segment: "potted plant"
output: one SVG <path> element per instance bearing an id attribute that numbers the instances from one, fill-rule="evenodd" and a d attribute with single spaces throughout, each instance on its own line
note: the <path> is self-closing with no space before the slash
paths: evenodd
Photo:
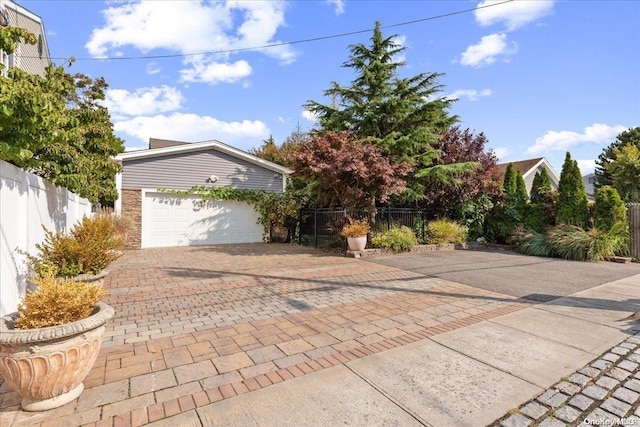
<path id="1" fill-rule="evenodd" d="M 70 402 L 80 395 L 84 388 L 82 382 L 93 366 L 100 350 L 105 324 L 113 315 L 113 308 L 99 301 L 105 292 L 104 287 L 67 278 L 56 278 L 50 272 L 33 279 L 38 288 L 28 293 L 16 312 L 0 318 L 0 372 L 9 386 L 22 396 L 21 407 L 26 411 L 43 411 L 58 407 Z"/>
<path id="2" fill-rule="evenodd" d="M 367 241 L 367 235 L 370 230 L 369 224 L 365 221 L 358 220 L 348 217 L 348 222 L 342 229 L 340 235 L 347 238 L 348 248 L 352 251 L 359 252 L 365 249 Z"/>
<path id="3" fill-rule="evenodd" d="M 45 232 L 45 241 L 36 245 L 38 255 L 25 254 L 33 271 L 37 275 L 48 273 L 61 277 L 73 277 L 78 281 L 97 282 L 102 285 L 104 278 L 107 274 L 107 266 L 122 254 L 114 249 L 122 243 L 124 236 L 119 232 L 111 219 L 105 215 L 96 215 L 90 218 L 86 216 L 67 233 L 55 233 L 43 227 Z"/>
<path id="4" fill-rule="evenodd" d="M 269 233 L 269 242 L 284 243 L 289 239 L 289 229 L 288 225 L 295 221 L 297 217 L 299 206 L 298 201 L 289 191 L 281 194 L 273 193 L 268 194 L 262 202 L 263 217 L 266 221 Z"/>

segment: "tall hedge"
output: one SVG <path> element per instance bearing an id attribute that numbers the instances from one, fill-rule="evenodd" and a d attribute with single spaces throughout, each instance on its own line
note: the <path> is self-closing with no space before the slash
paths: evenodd
<path id="1" fill-rule="evenodd" d="M 603 186 L 596 191 L 595 198 L 594 215 L 595 227 L 603 231 L 609 231 L 617 224 L 621 224 L 624 228 L 628 221 L 627 216 L 627 209 L 619 194 L 616 189 L 610 186 Z"/>
<path id="2" fill-rule="evenodd" d="M 530 195 L 530 199 L 531 203 L 536 203 L 540 202 L 541 194 L 543 189 L 547 190 L 551 190 L 551 181 L 545 168 L 543 168 L 535 174 L 533 181 Z"/>
<path id="3" fill-rule="evenodd" d="M 582 227 L 586 227 L 589 217 L 587 197 L 581 174 L 576 161 L 571 159 L 570 153 L 567 151 L 561 174 L 558 188 L 559 196 L 556 220 L 557 224 L 575 225 Z"/>

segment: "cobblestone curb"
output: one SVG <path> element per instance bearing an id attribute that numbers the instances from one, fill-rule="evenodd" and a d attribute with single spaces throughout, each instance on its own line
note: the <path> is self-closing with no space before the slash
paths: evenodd
<path id="1" fill-rule="evenodd" d="M 530 401 L 513 410 L 490 425 L 492 427 L 551 427 L 600 425 L 601 426 L 640 426 L 640 331 L 636 333 L 576 372 L 556 384 Z"/>

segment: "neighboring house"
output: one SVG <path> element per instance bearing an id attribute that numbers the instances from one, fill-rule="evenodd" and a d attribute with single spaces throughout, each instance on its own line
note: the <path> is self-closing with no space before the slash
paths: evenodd
<path id="1" fill-rule="evenodd" d="M 45 69 L 50 62 L 50 55 L 45 32 L 44 24 L 41 18 L 20 5 L 10 0 L 0 0 L 0 26 L 5 27 L 9 26 L 23 28 L 34 34 L 38 42 L 34 45 L 19 43 L 14 53 L 10 55 L 0 50 L 0 63 L 5 66 L 5 70 L 9 67 L 14 66 L 24 70 L 32 74 L 44 75 Z"/>
<path id="2" fill-rule="evenodd" d="M 595 193 L 595 175 L 593 172 L 582 177 L 585 188 L 585 190 L 589 199 L 594 199 Z"/>
<path id="3" fill-rule="evenodd" d="M 149 149 L 122 153 L 115 158 L 123 165 L 123 173 L 115 177 L 119 195 L 114 211 L 130 217 L 134 223 L 134 230 L 127 236 L 127 247 L 136 248 L 258 242 L 262 241 L 263 227 L 257 223 L 259 217 L 251 204 L 235 201 L 213 201 L 201 208 L 195 196 L 178 196 L 160 192 L 157 189 L 188 189 L 195 185 L 211 185 L 244 189 L 266 190 L 280 193 L 284 191 L 288 175 L 294 171 L 215 140 L 195 143 L 154 139 L 150 139 Z"/>
<path id="4" fill-rule="evenodd" d="M 511 163 L 516 171 L 521 173 L 525 182 L 528 194 L 530 194 L 535 174 L 543 168 L 545 168 L 550 179 L 552 188 L 556 190 L 558 189 L 559 179 L 558 175 L 550 163 L 544 157 L 540 158 L 530 159 L 500 164 L 497 165 L 502 177 L 504 177 L 508 165 Z"/>

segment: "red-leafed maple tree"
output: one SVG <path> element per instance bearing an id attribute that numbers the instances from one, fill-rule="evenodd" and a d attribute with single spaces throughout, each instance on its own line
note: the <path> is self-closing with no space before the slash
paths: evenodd
<path id="1" fill-rule="evenodd" d="M 308 140 L 302 143 L 292 155 L 295 165 L 295 176 L 309 183 L 310 191 L 317 196 L 317 203 L 322 206 L 368 209 L 372 215 L 375 211 L 376 201 L 384 203 L 391 194 L 399 193 L 405 189 L 404 177 L 412 170 L 408 164 L 394 161 L 390 156 L 383 155 L 378 147 L 371 143 L 356 140 L 347 133 L 328 132 L 315 134 Z"/>

